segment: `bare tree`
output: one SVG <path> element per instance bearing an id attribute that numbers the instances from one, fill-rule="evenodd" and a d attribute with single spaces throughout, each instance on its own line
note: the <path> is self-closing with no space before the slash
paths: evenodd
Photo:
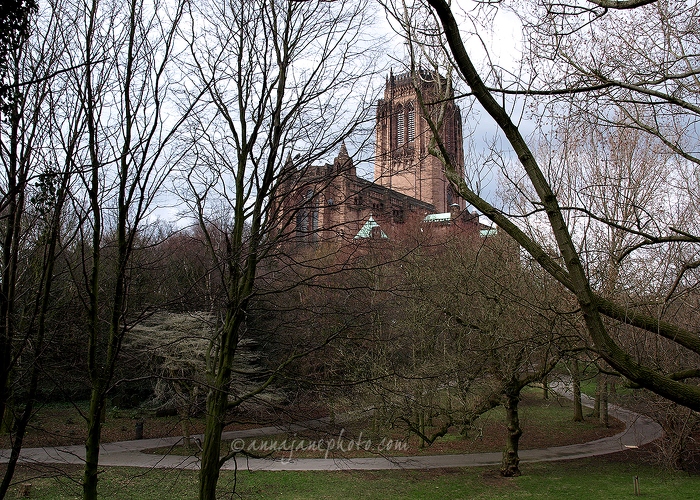
<path id="1" fill-rule="evenodd" d="M 522 390 L 529 384 L 540 381 L 556 366 L 569 346 L 576 346 L 577 332 L 567 324 L 572 312 L 565 313 L 556 287 L 541 281 L 531 270 L 520 266 L 518 249 L 507 236 L 501 235 L 482 239 L 473 234 L 440 234 L 440 229 L 425 227 L 426 237 L 422 245 L 408 252 L 403 248 L 404 258 L 384 264 L 374 272 L 389 276 L 388 304 L 378 307 L 380 335 L 368 349 L 377 355 L 357 369 L 371 374 L 369 388 L 359 391 L 377 395 L 376 410 L 382 419 L 393 425 L 403 427 L 420 438 L 421 443 L 430 445 L 456 426 L 466 434 L 483 413 L 501 405 L 506 409 L 506 442 L 501 471 L 504 476 L 520 475 L 518 447 L 521 434 L 518 407 Z"/>
<path id="2" fill-rule="evenodd" d="M 50 317 L 55 300 L 53 290 L 56 260 L 62 249 L 63 215 L 74 169 L 71 155 L 81 114 L 67 115 L 52 112 L 56 103 L 71 101 L 58 83 L 60 72 L 67 64 L 61 37 L 65 32 L 56 5 L 50 4 L 33 17 L 26 17 L 34 10 L 28 2 L 20 6 L 25 9 L 22 32 L 13 34 L 5 33 L 2 58 L 3 92 L 1 96 L 0 155 L 3 167 L 0 187 L 2 282 L 0 293 L 0 410 L 3 431 L 12 435 L 12 450 L 0 489 L 0 498 L 4 497 L 10 484 L 34 407 L 48 339 L 53 334 Z"/>
<path id="3" fill-rule="evenodd" d="M 91 393 L 87 422 L 86 458 L 82 484 L 84 499 L 97 499 L 98 466 L 103 414 L 124 337 L 145 311 L 140 304 L 129 301 L 138 269 L 134 266 L 134 253 L 144 241 L 139 237 L 161 187 L 178 156 L 177 150 L 169 147 L 175 132 L 197 102 L 198 94 L 188 94 L 191 99 L 176 104 L 171 95 L 180 89 L 174 63 L 178 42 L 177 29 L 183 14 L 183 2 L 167 6 L 130 2 L 125 6 L 105 5 L 95 0 L 65 14 L 75 19 L 76 32 L 75 46 L 70 49 L 79 64 L 71 84 L 81 99 L 81 110 L 85 121 L 84 132 L 72 161 L 80 167 L 80 184 L 73 197 L 73 208 L 79 221 L 78 235 L 80 258 L 72 272 L 85 309 L 86 361 Z"/>
<path id="4" fill-rule="evenodd" d="M 246 329 L 246 322 L 260 264 L 280 249 L 278 238 L 294 217 L 277 211 L 276 190 L 286 172 L 303 169 L 337 151 L 343 141 L 367 115 L 368 108 L 362 93 L 356 101 L 351 92 L 368 87 L 364 79 L 374 63 L 366 57 L 362 30 L 368 22 L 367 2 L 346 1 L 320 4 L 302 4 L 280 0 L 228 1 L 191 5 L 191 65 L 189 74 L 196 86 L 207 90 L 210 105 L 207 113 L 198 115 L 191 125 L 192 151 L 185 175 L 184 193 L 208 245 L 223 295 L 214 312 L 219 321 L 211 342 L 207 364 L 207 411 L 199 490 L 200 499 L 215 499 L 220 466 L 236 454 L 219 455 L 227 410 L 241 405 L 269 387 L 281 367 L 304 354 L 304 349 L 292 349 L 278 368 L 270 371 L 261 383 L 251 390 L 232 385 L 232 367 Z"/>
<path id="5" fill-rule="evenodd" d="M 512 148 L 525 176 L 536 194 L 534 210 L 543 212 L 554 242 L 557 254 L 552 256 L 544 244 L 529 237 L 508 213 L 496 208 L 472 190 L 457 173 L 443 145 L 437 140 L 437 153 L 443 160 L 448 178 L 463 197 L 507 232 L 551 275 L 574 294 L 582 312 L 588 333 L 598 352 L 614 369 L 631 380 L 671 400 L 694 409 L 700 409 L 700 388 L 692 381 L 699 373 L 694 367 L 678 366 L 673 373 L 664 372 L 636 357 L 633 351 L 625 349 L 612 335 L 603 318 L 605 317 L 680 345 L 694 355 L 700 354 L 700 343 L 691 331 L 679 325 L 639 311 L 629 309 L 625 304 L 609 298 L 596 288 L 587 271 L 566 217 L 567 209 L 561 202 L 553 185 L 558 179 L 548 177 L 537 155 L 504 105 L 504 98 L 511 90 L 496 86 L 491 88 L 477 70 L 464 43 L 455 12 L 446 0 L 426 0 L 424 4 L 440 21 L 439 39 L 446 42 L 449 58 L 470 90 L 470 94 L 494 120 Z M 628 251 L 678 242 L 693 246 L 698 240 L 693 228 L 673 228 L 669 234 L 660 234 L 606 220 L 602 216 L 598 218 L 609 225 L 640 236 L 643 240 Z M 661 109 L 654 103 L 658 99 L 662 107 L 673 109 L 677 117 L 685 117 L 692 122 L 694 110 L 692 101 L 675 99 L 673 95 L 653 88 L 658 78 L 652 77 L 642 93 L 649 101 L 646 110 Z M 599 82 L 588 88 L 577 85 L 567 85 L 557 89 L 546 89 L 545 94 L 565 93 L 574 96 L 586 91 L 595 92 L 605 87 L 632 91 L 627 83 L 615 78 L 611 78 L 603 84 Z M 639 116 L 627 117 L 660 139 L 679 158 L 692 161 L 678 137 L 670 139 L 659 127 L 644 126 Z M 618 104 L 631 111 L 640 109 L 638 99 L 631 95 L 626 99 L 619 99 Z M 662 33 L 661 29 L 668 24 L 663 17 L 658 23 L 648 22 L 650 33 Z M 678 73 L 666 75 L 669 84 L 682 76 Z M 532 89 L 512 89 L 513 93 L 537 93 Z M 601 100 L 593 94 L 590 109 Z M 598 74 L 605 77 L 608 68 L 598 68 Z M 692 262 L 687 262 L 684 273 L 693 268 Z M 690 67 L 688 79 L 692 80 L 695 71 Z M 610 114 L 595 113 L 602 119 Z M 692 59 L 684 59 L 689 65 Z"/>
<path id="6" fill-rule="evenodd" d="M 0 105 L 3 115 L 8 110 L 3 107 L 11 102 L 17 97 L 12 95 L 19 90 L 19 86 L 24 84 L 25 80 L 16 80 L 11 76 L 15 69 L 17 51 L 21 49 L 30 35 L 33 16 L 37 10 L 36 0 L 9 0 L 3 4 L 3 8 L 0 12 Z"/>

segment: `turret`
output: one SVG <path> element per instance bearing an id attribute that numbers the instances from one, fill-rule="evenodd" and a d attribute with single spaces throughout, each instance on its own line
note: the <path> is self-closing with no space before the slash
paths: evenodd
<path id="1" fill-rule="evenodd" d="M 352 178 L 356 176 L 356 171 L 353 160 L 349 155 L 344 140 L 341 145 L 340 150 L 338 155 L 334 161 L 334 169 L 336 174 L 343 174 L 348 176 Z"/>

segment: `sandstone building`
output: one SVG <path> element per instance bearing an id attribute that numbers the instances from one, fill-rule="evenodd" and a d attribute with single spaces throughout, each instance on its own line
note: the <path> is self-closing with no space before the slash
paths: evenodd
<path id="1" fill-rule="evenodd" d="M 284 168 L 282 174 L 284 180 L 279 189 L 280 218 L 287 220 L 288 233 L 304 241 L 316 241 L 373 237 L 393 237 L 407 221 L 425 221 L 433 224 L 466 226 L 479 231 L 478 216 L 465 211 L 465 202 L 454 193 L 444 174 L 440 160 L 429 153 L 432 134 L 424 113 L 429 113 L 435 122 L 440 124 L 440 135 L 453 162 L 463 173 L 464 159 L 460 110 L 451 99 L 439 98 L 443 93 L 444 80 L 435 78 L 432 73 L 422 71 L 415 75 L 408 73 L 387 78 L 384 96 L 377 104 L 374 182 L 357 176 L 355 165 L 343 143 L 333 163 L 296 170 L 291 159 Z M 419 94 L 427 105 L 420 106 Z"/>
<path id="2" fill-rule="evenodd" d="M 443 172 L 440 160 L 428 153 L 432 133 L 424 117 L 418 98 L 416 88 L 420 91 L 426 110 L 437 124 L 441 124 L 440 135 L 454 163 L 463 174 L 464 162 L 462 127 L 460 111 L 451 99 L 446 101 L 441 87 L 445 85 L 445 81 L 437 81 L 431 73 L 421 71 L 414 75 L 407 73 L 397 76 L 391 75 L 387 80 L 383 99 L 379 100 L 377 107 L 375 175 L 375 183 L 431 204 L 437 212 L 447 213 L 455 203 L 463 211 L 464 201 L 455 195 Z"/>

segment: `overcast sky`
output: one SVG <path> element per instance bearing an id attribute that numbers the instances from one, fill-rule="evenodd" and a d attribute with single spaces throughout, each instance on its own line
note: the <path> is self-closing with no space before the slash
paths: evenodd
<path id="1" fill-rule="evenodd" d="M 481 26 L 465 21 L 463 32 L 465 43 L 475 63 L 484 67 L 487 55 L 492 63 L 510 70 L 515 68 L 520 58 L 521 42 L 522 34 L 520 24 L 515 15 L 499 7 L 486 22 L 479 18 L 486 26 Z M 481 192 L 488 201 L 496 204 L 497 174 L 498 167 L 485 158 L 486 153 L 492 148 L 499 133 L 492 120 L 477 109 L 468 111 L 468 102 L 462 101 L 463 121 L 464 125 L 466 169 L 468 179 L 479 183 Z M 375 85 L 382 93 L 384 80 L 392 68 L 395 74 L 402 72 L 407 58 L 407 50 L 402 37 L 396 34 L 383 10 L 376 4 L 376 24 L 371 29 L 377 34 L 370 37 L 376 40 L 385 39 L 384 60 L 378 65 L 385 70 L 376 76 L 377 80 Z M 349 152 L 360 160 L 357 164 L 359 174 L 370 180 L 373 180 L 373 153 L 374 137 L 370 137 L 368 147 L 363 151 L 359 151 L 348 141 Z M 162 206 L 155 211 L 154 216 L 178 223 L 177 208 L 166 201 L 170 198 L 166 195 L 162 200 Z M 466 6 L 474 5 L 473 1 L 457 0 L 458 7 L 455 12 L 460 15 L 459 4 Z M 367 139 L 358 137 L 355 142 L 359 143 Z M 333 161 L 332 157 L 325 160 Z"/>

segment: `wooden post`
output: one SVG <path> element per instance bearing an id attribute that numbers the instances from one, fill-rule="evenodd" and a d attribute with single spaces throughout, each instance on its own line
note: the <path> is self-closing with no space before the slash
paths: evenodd
<path id="1" fill-rule="evenodd" d="M 633 478 L 634 493 L 636 497 L 640 495 L 639 480 L 638 476 L 636 474 Z"/>
<path id="2" fill-rule="evenodd" d="M 134 435 L 135 433 L 134 439 L 137 440 L 143 439 L 144 427 L 144 420 L 140 420 L 135 423 L 135 430 Z"/>

